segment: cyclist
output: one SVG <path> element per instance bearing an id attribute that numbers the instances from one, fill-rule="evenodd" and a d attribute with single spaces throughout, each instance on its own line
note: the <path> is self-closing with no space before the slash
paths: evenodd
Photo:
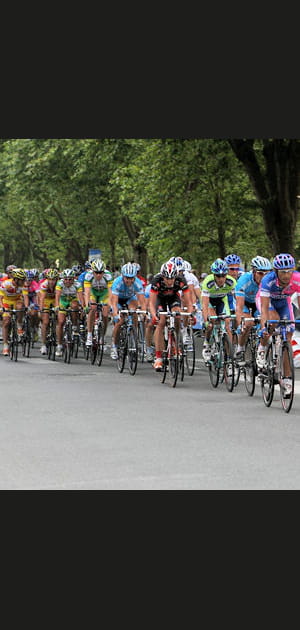
<path id="1" fill-rule="evenodd" d="M 92 333 L 95 320 L 95 316 L 97 311 L 97 305 L 100 301 L 104 304 L 102 308 L 104 334 L 105 336 L 107 329 L 111 298 L 111 287 L 113 283 L 113 278 L 111 272 L 105 269 L 105 263 L 101 260 L 94 260 L 91 265 L 91 272 L 86 273 L 84 281 L 84 289 L 86 309 L 89 309 L 87 320 L 87 337 L 86 346 L 92 346 Z"/>
<path id="2" fill-rule="evenodd" d="M 55 268 L 49 268 L 46 273 L 46 278 L 40 283 L 39 300 L 39 306 L 41 311 L 45 310 L 46 311 L 41 313 L 41 329 L 42 345 L 40 351 L 43 356 L 47 354 L 46 342 L 48 323 L 49 325 L 49 310 L 47 313 L 46 309 L 50 309 L 50 305 L 55 305 L 55 293 L 56 285 L 58 281 L 59 277 L 59 271 Z"/>
<path id="3" fill-rule="evenodd" d="M 62 273 L 60 278 L 57 283 L 55 289 L 55 307 L 58 312 L 58 317 L 56 331 L 57 343 L 56 354 L 57 358 L 62 356 L 62 341 L 63 327 L 66 317 L 65 310 L 69 307 L 79 310 L 79 306 L 84 307 L 84 296 L 82 286 L 75 278 L 75 273 L 71 268 L 66 268 Z M 77 332 L 78 313 L 72 313 L 73 331 Z"/>
<path id="4" fill-rule="evenodd" d="M 239 255 L 232 253 L 234 254 L 228 254 L 224 259 L 228 267 L 228 272 L 237 282 L 239 278 L 244 272 L 241 266 L 241 259 Z M 228 300 L 231 313 L 235 313 L 236 305 L 235 292 L 234 292 L 228 296 Z"/>
<path id="5" fill-rule="evenodd" d="M 266 349 L 270 336 L 265 326 L 265 322 L 269 319 L 279 320 L 284 318 L 295 321 L 291 298 L 291 294 L 296 293 L 298 301 L 298 306 L 300 309 L 300 272 L 295 271 L 295 259 L 290 253 L 280 253 L 275 256 L 273 260 L 273 270 L 263 277 L 256 298 L 256 305 L 261 314 L 261 336 L 260 343 L 258 347 L 256 360 L 258 368 L 264 368 L 265 364 L 265 357 Z M 292 387 L 292 383 L 291 378 L 286 377 L 284 382 L 285 388 L 286 396 L 290 395 Z M 287 339 L 290 344 L 295 327 L 294 323 L 287 326 Z M 271 331 L 274 331 L 276 325 L 271 325 Z"/>
<path id="6" fill-rule="evenodd" d="M 20 268 L 14 268 L 11 272 L 11 277 L 3 281 L 0 288 L 0 308 L 10 309 L 12 307 L 18 310 L 29 306 L 28 289 L 24 286 L 26 281 L 26 273 L 24 269 Z M 11 317 L 9 312 L 5 311 L 3 314 L 3 327 L 2 331 L 3 335 L 3 356 L 9 356 L 9 349 L 8 340 L 10 320 Z M 17 315 L 18 334 L 20 337 L 23 333 L 22 322 L 23 324 L 23 314 L 21 310 Z"/>
<path id="7" fill-rule="evenodd" d="M 111 306 L 114 325 L 112 334 L 111 353 L 111 358 L 115 361 L 118 357 L 117 346 L 120 327 L 124 319 L 122 315 L 118 313 L 121 308 L 134 309 L 138 307 L 145 310 L 145 297 L 142 283 L 137 277 L 137 273 L 136 266 L 130 262 L 128 262 L 121 267 L 121 275 L 114 279 L 111 289 Z"/>
<path id="8" fill-rule="evenodd" d="M 243 273 L 238 280 L 235 288 L 236 304 L 236 321 L 238 337 L 238 344 L 235 358 L 239 361 L 244 361 L 244 355 L 245 345 L 254 322 L 250 321 L 245 322 L 244 332 L 241 332 L 240 327 L 243 314 L 249 314 L 253 317 L 258 317 L 259 315 L 255 300 L 261 280 L 268 272 L 272 270 L 272 265 L 269 259 L 258 255 L 251 260 L 251 271 Z"/>
<path id="9" fill-rule="evenodd" d="M 180 311 L 182 302 L 188 312 L 192 312 L 193 308 L 190 290 L 184 278 L 178 274 L 177 265 L 173 262 L 168 261 L 161 266 L 160 273 L 154 276 L 150 292 L 149 305 L 149 310 L 152 317 L 152 325 L 156 327 L 154 335 L 156 357 L 153 366 L 156 371 L 162 371 L 162 355 L 164 348 L 164 329 L 166 321 L 166 316 L 158 316 L 159 311 L 165 311 L 169 308 L 172 312 Z M 175 322 L 177 331 L 179 334 L 180 320 L 179 316 Z"/>
<path id="10" fill-rule="evenodd" d="M 33 339 L 36 343 L 38 340 L 38 332 L 40 321 L 39 316 L 39 312 L 38 297 L 40 285 L 35 279 L 34 272 L 29 269 L 25 270 L 27 278 L 24 286 L 28 288 L 29 306 L 29 314 L 31 325 L 33 332 Z"/>
<path id="11" fill-rule="evenodd" d="M 205 361 L 209 361 L 211 355 L 211 351 L 209 341 L 213 328 L 213 324 L 208 322 L 208 317 L 224 314 L 230 315 L 230 307 L 228 297 L 234 291 L 236 284 L 236 280 L 228 274 L 228 267 L 226 261 L 218 257 L 210 267 L 211 273 L 206 276 L 202 284 L 202 297 L 201 295 L 202 307 L 203 325 L 205 329 L 205 337 L 202 354 Z M 225 320 L 226 329 L 231 341 L 232 337 L 230 324 L 230 320 Z"/>
<path id="12" fill-rule="evenodd" d="M 87 273 L 91 273 L 91 263 L 90 261 L 86 261 L 84 264 L 84 268 L 83 270 L 78 277 L 78 280 L 82 285 L 84 291 L 84 280 Z"/>

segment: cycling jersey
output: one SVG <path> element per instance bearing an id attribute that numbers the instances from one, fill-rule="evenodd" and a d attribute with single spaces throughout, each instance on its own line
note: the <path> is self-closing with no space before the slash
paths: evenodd
<path id="1" fill-rule="evenodd" d="M 164 277 L 160 273 L 153 277 L 150 293 L 156 293 L 158 296 L 163 297 L 172 296 L 176 295 L 176 296 L 180 297 L 180 292 L 185 293 L 190 290 L 183 276 L 177 275 L 174 280 L 174 284 L 171 288 L 167 286 L 164 281 Z"/>
<path id="2" fill-rule="evenodd" d="M 123 280 L 122 274 L 113 281 L 111 289 L 113 295 L 117 295 L 121 299 L 127 301 L 131 299 L 136 299 L 136 295 L 144 294 L 143 286 L 141 281 L 136 277 L 134 282 L 131 286 L 127 286 Z"/>
<path id="3" fill-rule="evenodd" d="M 243 312 L 249 313 L 250 308 L 252 311 L 252 315 L 256 317 L 258 314 L 258 312 L 255 300 L 259 287 L 254 278 L 254 275 L 252 271 L 248 272 L 244 272 L 238 279 L 235 289 L 235 296 L 244 297 L 244 303 Z"/>
<path id="4" fill-rule="evenodd" d="M 3 282 L 2 283 L 0 287 L 0 295 L 3 297 L 3 301 L 7 299 L 16 301 L 25 295 L 28 295 L 28 288 L 23 286 L 16 286 L 13 280 L 12 279 L 8 279 Z"/>
<path id="5" fill-rule="evenodd" d="M 91 301 L 100 302 L 107 304 L 109 300 L 109 294 L 108 289 L 112 286 L 113 282 L 113 277 L 110 271 L 105 270 L 105 272 L 101 278 L 95 277 L 93 272 L 89 272 L 85 275 L 84 284 L 84 289 L 90 288 L 90 295 L 92 299 Z"/>
<path id="6" fill-rule="evenodd" d="M 261 311 L 261 297 L 268 297 L 270 300 L 268 309 L 276 311 L 281 319 L 285 318 L 287 319 L 294 320 L 294 315 L 291 298 L 291 297 L 295 292 L 297 296 L 300 296 L 300 272 L 294 271 L 291 276 L 290 282 L 287 286 L 281 287 L 279 284 L 279 280 L 275 271 L 271 271 L 263 277 L 258 291 L 256 297 L 256 304 L 259 311 Z M 292 330 L 295 328 L 288 328 L 288 330 Z"/>
<path id="7" fill-rule="evenodd" d="M 228 296 L 232 295 L 237 283 L 235 279 L 231 276 L 227 275 L 223 286 L 219 287 L 216 282 L 213 274 L 209 274 L 204 278 L 202 285 L 202 297 L 209 297 L 209 307 L 216 309 L 218 315 L 224 312 L 229 315 L 230 313 L 230 305 L 228 300 Z"/>

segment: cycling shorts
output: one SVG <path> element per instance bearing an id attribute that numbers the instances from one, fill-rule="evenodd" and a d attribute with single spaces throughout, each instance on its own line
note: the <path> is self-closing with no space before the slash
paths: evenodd
<path id="1" fill-rule="evenodd" d="M 13 298 L 7 298 L 3 299 L 3 306 L 5 309 L 16 308 L 16 304 L 20 303 L 20 301 L 24 307 L 24 303 L 23 296 L 21 295 L 18 296 Z M 9 317 L 10 315 L 9 313 L 5 312 L 3 313 L 3 317 Z"/>
<path id="2" fill-rule="evenodd" d="M 230 308 L 228 300 L 228 296 L 221 297 L 211 298 L 210 297 L 209 303 L 209 307 L 214 309 L 216 311 L 216 315 L 221 315 L 223 314 L 230 315 Z"/>
<path id="3" fill-rule="evenodd" d="M 167 296 L 162 296 L 158 295 L 157 297 L 156 306 L 156 310 L 159 311 L 159 310 L 166 311 L 168 310 L 168 306 L 171 311 L 174 307 L 181 307 L 181 301 L 180 297 L 175 295 Z"/>
<path id="4" fill-rule="evenodd" d="M 73 297 L 68 298 L 62 296 L 59 301 L 59 310 L 62 311 L 68 308 L 74 303 L 78 304 L 79 307 L 79 300 Z"/>
<path id="5" fill-rule="evenodd" d="M 90 294 L 90 303 L 94 302 L 98 304 L 98 303 L 102 302 L 104 304 L 108 304 L 109 302 L 109 294 L 108 289 L 103 289 L 105 290 L 98 291 L 91 289 Z"/>

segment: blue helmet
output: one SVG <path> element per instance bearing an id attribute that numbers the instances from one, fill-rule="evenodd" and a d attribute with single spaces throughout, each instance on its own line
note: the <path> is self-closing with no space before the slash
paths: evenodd
<path id="1" fill-rule="evenodd" d="M 33 270 L 24 270 L 26 271 L 27 281 L 31 283 L 34 280 L 35 276 Z"/>
<path id="2" fill-rule="evenodd" d="M 272 265 L 269 259 L 261 256 L 255 256 L 251 261 L 251 265 L 255 270 L 262 271 L 271 271 L 272 269 Z"/>
<path id="3" fill-rule="evenodd" d="M 128 263 L 122 266 L 121 271 L 122 276 L 129 277 L 135 277 L 137 274 L 137 270 L 135 265 L 129 262 Z"/>
<path id="4" fill-rule="evenodd" d="M 222 258 L 217 258 L 212 264 L 210 268 L 212 273 L 215 275 L 218 275 L 227 274 L 228 270 L 228 267 L 225 261 L 226 260 L 220 259 Z"/>
<path id="5" fill-rule="evenodd" d="M 235 264 L 239 264 L 241 263 L 241 259 L 238 255 L 234 254 L 228 254 L 224 259 L 227 264 L 228 265 Z"/>
<path id="6" fill-rule="evenodd" d="M 274 269 L 279 270 L 291 270 L 295 268 L 295 260 L 292 255 L 291 255 L 287 253 L 281 253 L 277 255 L 276 255 L 273 260 L 273 265 Z"/>

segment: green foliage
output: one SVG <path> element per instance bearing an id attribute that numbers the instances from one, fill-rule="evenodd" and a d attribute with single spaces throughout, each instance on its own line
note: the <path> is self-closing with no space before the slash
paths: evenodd
<path id="1" fill-rule="evenodd" d="M 0 139 L 0 207 L 2 234 L 0 253 L 3 267 L 11 262 L 25 266 L 48 266 L 59 257 L 62 267 L 87 260 L 89 247 L 101 247 L 105 262 L 113 266 L 143 254 L 147 263 L 144 273 L 158 270 L 162 262 L 173 255 L 183 255 L 200 272 L 206 269 L 216 257 L 232 252 L 239 253 L 246 265 L 255 254 L 271 256 L 271 245 L 266 236 L 262 213 L 245 169 L 237 159 L 226 140 L 200 139 Z M 263 165 L 263 145 L 256 140 L 259 151 L 258 159 Z M 296 237 L 299 248 L 299 229 Z"/>

